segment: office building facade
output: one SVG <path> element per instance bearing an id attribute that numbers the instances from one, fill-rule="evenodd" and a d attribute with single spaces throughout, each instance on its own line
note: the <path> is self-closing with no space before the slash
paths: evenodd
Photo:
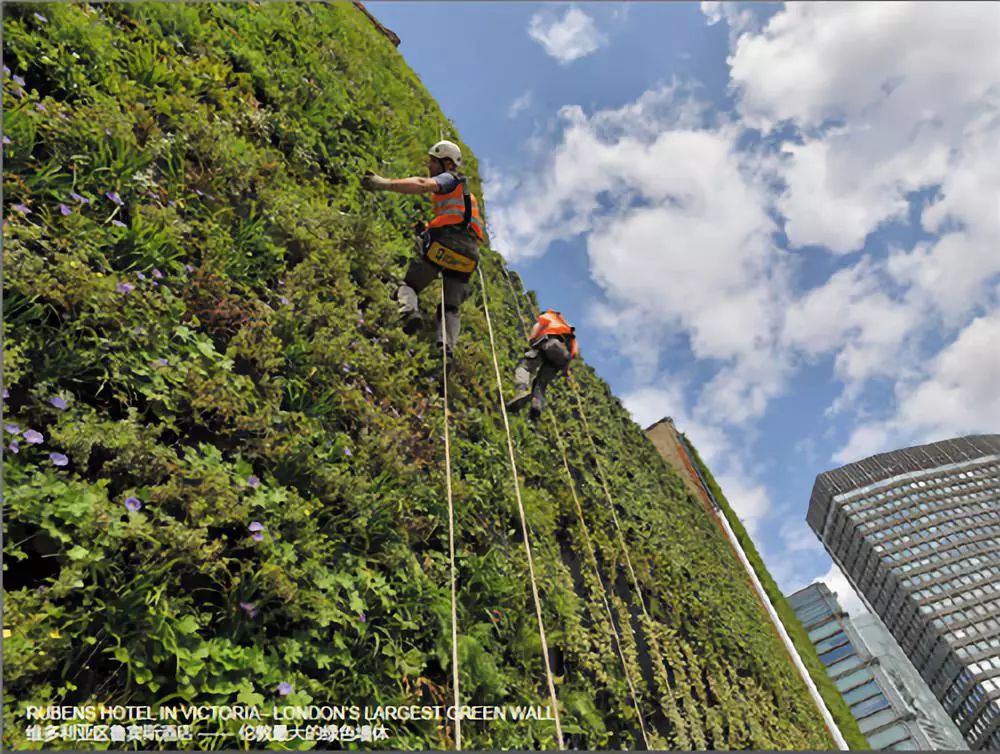
<path id="1" fill-rule="evenodd" d="M 852 626 L 849 618 L 825 584 L 815 583 L 787 597 L 788 602 L 805 628 L 829 676 L 839 690 L 872 749 L 877 750 L 924 750 L 935 748 L 917 723 L 916 718 L 892 684 L 888 683 L 878 661 L 869 653 Z"/>
<path id="2" fill-rule="evenodd" d="M 979 435 L 944 441 L 877 455 L 819 475 L 813 489 L 806 520 L 873 614 L 877 614 L 961 732 L 971 749 L 1000 750 L 1000 441 L 1000 435 Z"/>

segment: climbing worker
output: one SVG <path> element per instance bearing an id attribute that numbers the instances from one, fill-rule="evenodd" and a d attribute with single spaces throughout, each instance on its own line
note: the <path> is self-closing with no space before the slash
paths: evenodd
<path id="1" fill-rule="evenodd" d="M 529 348 L 517 364 L 515 371 L 515 396 L 507 405 L 508 411 L 517 412 L 531 399 L 530 418 L 537 422 L 544 405 L 546 387 L 561 372 L 568 372 L 570 361 L 578 355 L 575 328 L 569 325 L 559 312 L 549 309 L 540 314 L 528 337 Z"/>
<path id="2" fill-rule="evenodd" d="M 418 223 L 415 255 L 396 294 L 405 333 L 414 334 L 423 325 L 417 296 L 440 272 L 443 276 L 445 320 L 447 328 L 446 354 L 452 355 L 460 327 L 459 307 L 468 295 L 470 278 L 479 261 L 479 242 L 483 240 L 483 226 L 476 198 L 468 189 L 466 177 L 461 174 L 462 155 L 459 146 L 449 141 L 439 141 L 429 149 L 427 166 L 430 177 L 415 176 L 398 179 L 389 179 L 370 173 L 362 178 L 362 188 L 373 191 L 391 191 L 408 194 L 432 193 L 433 217 L 429 224 Z M 438 310 L 438 345 L 442 342 L 441 312 Z"/>

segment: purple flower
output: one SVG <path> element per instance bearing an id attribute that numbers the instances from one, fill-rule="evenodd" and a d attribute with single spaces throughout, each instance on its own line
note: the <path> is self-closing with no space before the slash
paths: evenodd
<path id="1" fill-rule="evenodd" d="M 124 228 L 128 225 L 116 219 L 111 221 L 111 224 L 120 227 Z"/>
<path id="2" fill-rule="evenodd" d="M 293 690 L 292 685 L 287 682 L 281 682 L 278 686 L 277 690 L 280 695 L 285 696 L 289 695 Z"/>
<path id="3" fill-rule="evenodd" d="M 173 200 L 168 200 L 167 202 L 167 206 L 172 208 L 176 207 L 176 202 Z"/>
<path id="4" fill-rule="evenodd" d="M 48 19 L 43 15 L 37 12 L 34 12 L 33 15 L 35 19 L 42 23 L 47 23 Z"/>
<path id="5" fill-rule="evenodd" d="M 352 451 L 348 448 L 344 448 L 344 455 L 348 457 L 350 457 L 353 455 Z"/>
<path id="6" fill-rule="evenodd" d="M 58 396 L 54 396 L 49 399 L 50 404 L 59 410 L 63 410 L 67 408 L 67 404 L 65 400 Z"/>
<path id="7" fill-rule="evenodd" d="M 139 272 L 137 274 L 137 278 L 140 280 L 145 280 L 146 278 L 144 274 L 145 273 Z"/>
<path id="8" fill-rule="evenodd" d="M 255 603 L 249 602 L 243 602 L 239 602 L 239 607 L 244 610 L 249 617 L 252 618 L 257 614 Z"/>
<path id="9" fill-rule="evenodd" d="M 50 459 L 53 465 L 61 467 L 68 465 L 69 460 L 67 456 L 61 453 L 55 452 L 50 453 Z"/>
<path id="10" fill-rule="evenodd" d="M 254 489 L 259 488 L 260 484 L 260 479 L 256 475 L 252 475 L 247 478 L 246 485 Z"/>
<path id="11" fill-rule="evenodd" d="M 135 287 L 133 284 L 125 282 L 119 282 L 116 287 L 116 291 L 127 295 L 133 291 Z"/>
<path id="12" fill-rule="evenodd" d="M 152 271 L 152 276 L 157 279 L 162 279 L 163 275 L 162 272 L 155 268 Z"/>
<path id="13" fill-rule="evenodd" d="M 9 399 L 10 396 L 8 388 L 4 388 L 2 394 L 3 399 Z"/>
<path id="14" fill-rule="evenodd" d="M 44 104 L 40 102 L 36 103 L 35 104 L 36 109 L 42 112 L 46 112 L 47 110 Z"/>
<path id="15" fill-rule="evenodd" d="M 13 204 L 11 207 L 23 215 L 31 214 L 31 211 L 26 205 L 22 204 Z"/>
<path id="16" fill-rule="evenodd" d="M 154 280 L 155 281 L 151 281 L 152 286 L 154 287 L 158 287 L 159 285 L 159 283 L 158 282 Z"/>
<path id="17" fill-rule="evenodd" d="M 21 77 L 17 75 L 12 76 L 12 81 L 19 86 L 24 87 L 25 85 L 25 80 Z"/>
<path id="18" fill-rule="evenodd" d="M 168 361 L 165 357 L 161 357 L 156 360 L 156 364 L 159 366 L 164 367 L 168 366 Z"/>
<path id="19" fill-rule="evenodd" d="M 252 532 L 252 538 L 256 541 L 262 541 L 264 538 L 263 532 L 265 527 L 259 522 L 255 521 L 250 523 L 249 527 L 249 531 Z"/>
<path id="20" fill-rule="evenodd" d="M 58 206 L 59 212 L 64 216 L 69 216 L 72 212 L 71 208 L 61 202 Z"/>
<path id="21" fill-rule="evenodd" d="M 24 432 L 23 436 L 26 441 L 31 444 L 41 444 L 44 440 L 44 435 L 37 431 L 32 429 L 29 429 Z"/>
<path id="22" fill-rule="evenodd" d="M 17 441 L 11 441 L 8 447 L 11 453 L 18 454 L 19 452 L 19 445 Z"/>
<path id="23" fill-rule="evenodd" d="M 364 390 L 366 394 L 370 395 L 374 394 L 370 387 L 366 384 L 364 387 Z"/>
<path id="24" fill-rule="evenodd" d="M 363 611 L 359 613 L 358 618 L 360 622 L 366 622 L 366 615 L 364 611 Z"/>
<path id="25" fill-rule="evenodd" d="M 346 373 L 350 371 L 350 365 L 346 363 L 345 363 L 343 364 L 342 365 L 342 371 Z"/>
<path id="26" fill-rule="evenodd" d="M 10 74 L 10 69 L 5 65 L 3 65 L 2 70 L 3 70 L 3 74 L 9 76 Z"/>
<path id="27" fill-rule="evenodd" d="M 189 273 L 193 273 L 195 268 L 191 265 L 189 264 L 185 264 L 185 270 Z"/>
<path id="28" fill-rule="evenodd" d="M 120 197 L 117 192 L 106 192 L 105 196 L 119 206 L 123 206 L 124 203 Z"/>
<path id="29" fill-rule="evenodd" d="M 3 145 L 10 145 L 12 142 L 10 138 L 6 136 L 2 136 L 2 141 Z"/>
<path id="30" fill-rule="evenodd" d="M 288 305 L 289 303 L 289 299 L 288 301 L 287 297 L 282 296 L 279 300 L 282 305 Z"/>
<path id="31" fill-rule="evenodd" d="M 70 197 L 76 201 L 85 204 L 89 204 L 91 200 L 83 196 L 74 191 L 70 193 Z"/>
<path id="32" fill-rule="evenodd" d="M 126 509 L 132 512 L 137 512 L 142 506 L 142 501 L 137 498 L 133 496 L 129 496 L 125 501 L 124 506 L 125 504 Z"/>
<path id="33" fill-rule="evenodd" d="M 15 436 L 20 434 L 21 430 L 18 425 L 9 423 L 4 425 L 5 431 L 10 434 Z"/>

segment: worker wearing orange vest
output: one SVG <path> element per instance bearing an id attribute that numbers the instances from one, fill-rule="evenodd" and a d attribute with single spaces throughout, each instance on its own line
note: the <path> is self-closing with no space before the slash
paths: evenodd
<path id="1" fill-rule="evenodd" d="M 466 179 L 459 171 L 462 160 L 460 148 L 450 141 L 440 141 L 429 149 L 427 166 L 430 177 L 415 176 L 401 179 L 389 179 L 369 173 L 362 178 L 362 188 L 373 191 L 390 191 L 409 194 L 432 193 L 433 218 L 426 225 L 419 223 L 415 255 L 396 294 L 405 333 L 414 334 L 422 325 L 418 294 L 440 273 L 443 279 L 444 293 L 444 320 L 447 326 L 447 354 L 452 355 L 460 327 L 459 307 L 468 295 L 470 278 L 479 262 L 479 244 L 484 238 L 483 224 L 476 198 L 468 189 Z M 438 315 L 438 343 L 442 342 L 441 311 Z"/>
<path id="2" fill-rule="evenodd" d="M 530 418 L 537 421 L 544 406 L 546 386 L 562 371 L 567 371 L 571 360 L 579 354 L 574 329 L 559 312 L 549 309 L 540 314 L 528 337 L 530 346 L 515 368 L 515 396 L 507 405 L 508 411 L 517 412 L 531 399 Z"/>

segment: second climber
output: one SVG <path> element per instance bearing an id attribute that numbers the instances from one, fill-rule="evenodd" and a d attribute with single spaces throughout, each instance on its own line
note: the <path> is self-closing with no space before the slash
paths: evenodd
<path id="1" fill-rule="evenodd" d="M 390 191 L 407 194 L 432 193 L 433 217 L 427 225 L 419 224 L 415 255 L 396 294 L 405 333 L 414 334 L 423 324 L 417 295 L 441 273 L 444 290 L 444 322 L 447 336 L 446 349 L 449 356 L 453 353 L 460 327 L 459 308 L 469 293 L 469 280 L 479 261 L 479 244 L 484 238 L 482 221 L 476 197 L 469 191 L 466 178 L 460 171 L 462 160 L 460 148 L 450 141 L 439 141 L 429 149 L 427 166 L 430 177 L 415 176 L 397 179 L 390 179 L 369 173 L 362 178 L 362 188 L 373 191 Z M 442 345 L 442 314 L 438 311 L 438 344 Z"/>
<path id="2" fill-rule="evenodd" d="M 540 314 L 528 337 L 529 347 L 515 368 L 515 396 L 507 405 L 508 411 L 517 412 L 530 400 L 530 419 L 537 421 L 544 406 L 546 386 L 561 372 L 568 372 L 569 364 L 579 353 L 574 329 L 562 316 L 560 312 L 549 309 Z"/>

